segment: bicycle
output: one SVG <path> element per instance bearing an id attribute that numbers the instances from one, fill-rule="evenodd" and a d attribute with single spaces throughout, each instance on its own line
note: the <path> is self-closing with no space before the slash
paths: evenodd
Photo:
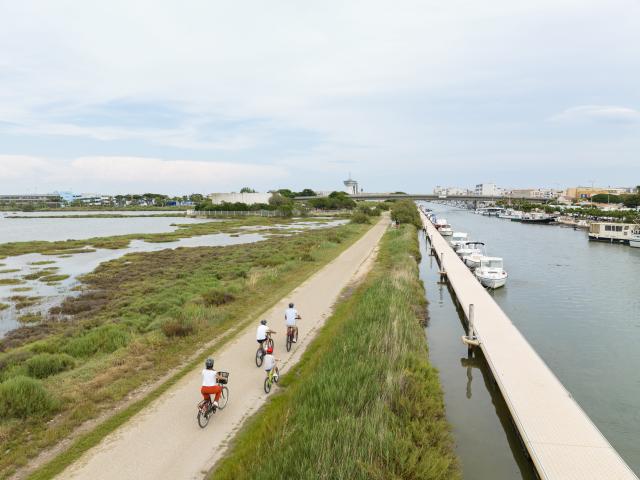
<path id="1" fill-rule="evenodd" d="M 264 389 L 265 393 L 269 393 L 273 384 L 274 383 L 278 383 L 279 377 L 279 370 L 276 364 L 273 369 L 268 372 L 264 382 Z"/>
<path id="2" fill-rule="evenodd" d="M 222 391 L 216 408 L 210 398 L 201 400 L 197 406 L 198 413 L 197 414 L 197 421 L 199 426 L 204 429 L 208 424 L 211 416 L 216 413 L 217 410 L 223 410 L 227 405 L 229 397 L 229 390 L 226 385 L 228 382 L 229 372 L 218 372 L 221 378 L 217 381 L 217 384 L 222 386 Z"/>
<path id="3" fill-rule="evenodd" d="M 298 338 L 298 327 L 294 325 L 292 326 L 287 326 L 286 351 L 287 349 L 288 353 L 291 350 L 292 344 L 297 342 Z M 302 316 L 298 315 L 297 314 L 296 319 L 296 320 L 300 320 Z"/>
<path id="4" fill-rule="evenodd" d="M 274 342 L 272 338 L 271 339 L 271 334 L 277 332 L 272 331 L 267 332 L 267 337 L 263 344 L 259 346 L 256 352 L 255 362 L 257 367 L 261 367 L 263 363 L 264 356 L 266 351 L 269 347 L 274 348 Z"/>

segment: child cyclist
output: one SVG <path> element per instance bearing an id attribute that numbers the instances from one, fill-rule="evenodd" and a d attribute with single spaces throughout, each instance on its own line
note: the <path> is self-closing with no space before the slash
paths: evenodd
<path id="1" fill-rule="evenodd" d="M 274 380 L 277 382 L 279 375 L 279 371 L 277 365 L 278 359 L 275 358 L 273 354 L 273 347 L 267 347 L 266 354 L 264 358 L 264 367 L 268 377 L 270 375 L 273 373 Z"/>
<path id="2" fill-rule="evenodd" d="M 202 382 L 201 393 L 203 396 L 205 401 L 211 401 L 211 394 L 215 395 L 213 406 L 217 408 L 218 406 L 218 401 L 222 392 L 222 387 L 218 384 L 218 380 L 220 380 L 219 374 L 213 369 L 214 361 L 212 358 L 208 358 L 205 363 L 205 368 L 202 372 Z"/>

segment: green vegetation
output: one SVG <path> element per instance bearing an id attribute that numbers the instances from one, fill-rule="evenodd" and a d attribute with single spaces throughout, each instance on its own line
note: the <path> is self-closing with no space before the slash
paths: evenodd
<path id="1" fill-rule="evenodd" d="M 135 390 L 181 365 L 208 342 L 216 338 L 215 348 L 220 348 L 234 332 L 246 326 L 293 288 L 336 256 L 369 228 L 361 225 L 346 225 L 340 227 L 310 231 L 286 237 L 275 237 L 249 245 L 171 249 L 154 252 L 130 254 L 99 266 L 95 271 L 82 279 L 86 290 L 79 296 L 68 299 L 50 313 L 71 316 L 72 322 L 43 318 L 41 323 L 11 331 L 0 343 L 0 379 L 5 383 L 15 377 L 28 375 L 28 362 L 37 355 L 50 354 L 74 358 L 74 363 L 62 363 L 65 368 L 41 380 L 43 388 L 49 391 L 57 406 L 55 417 L 48 414 L 43 418 L 27 416 L 20 421 L 0 421 L 0 477 L 5 477 L 37 453 L 67 437 L 83 422 L 106 412 L 113 412 Z M 58 471 L 149 402 L 146 397 L 99 426 L 97 430 L 79 438 L 72 448 L 42 471 Z M 150 395 L 154 396 L 191 370 L 186 367 Z M 212 347 L 207 347 L 193 362 L 199 362 L 203 356 L 212 354 Z"/>
<path id="2" fill-rule="evenodd" d="M 20 279 L 8 278 L 2 278 L 4 279 L 0 279 L 0 286 L 7 285 L 17 285 L 25 283 L 24 281 Z"/>
<path id="3" fill-rule="evenodd" d="M 288 478 L 305 479 L 326 478 L 363 479 L 457 479 L 461 477 L 444 411 L 443 398 L 436 370 L 430 366 L 422 324 L 425 316 L 424 290 L 418 278 L 417 260 L 419 253 L 415 226 L 408 224 L 385 234 L 374 270 L 350 298 L 341 304 L 310 346 L 299 364 L 282 378 L 280 391 L 243 429 L 234 441 L 234 445 L 209 478 L 219 480 Z"/>
<path id="4" fill-rule="evenodd" d="M 38 303 L 42 298 L 37 296 L 32 297 L 21 295 L 15 295 L 9 298 L 15 303 L 15 309 L 20 310 L 32 306 Z"/>
<path id="5" fill-rule="evenodd" d="M 53 282 L 59 282 L 67 279 L 71 276 L 70 275 L 62 274 L 58 274 L 54 275 L 47 275 L 39 278 L 39 281 L 50 283 Z"/>
<path id="6" fill-rule="evenodd" d="M 41 313 L 30 313 L 19 316 L 18 319 L 17 317 L 18 322 L 23 324 L 38 323 L 42 321 L 43 317 Z"/>
<path id="7" fill-rule="evenodd" d="M 418 229 L 422 228 L 422 223 L 417 209 L 414 202 L 410 200 L 402 200 L 394 202 L 391 208 L 391 217 L 393 221 L 402 224 L 409 224 L 413 225 Z"/>
<path id="8" fill-rule="evenodd" d="M 42 261 L 38 261 L 32 262 L 28 265 L 39 266 L 44 265 L 53 264 L 56 262 L 52 260 L 44 260 Z"/>
<path id="9" fill-rule="evenodd" d="M 2 269 L 4 270 L 0 270 L 0 274 L 12 273 L 20 271 L 20 269 Z"/>
<path id="10" fill-rule="evenodd" d="M 365 212 L 357 211 L 352 214 L 350 222 L 356 224 L 367 224 L 371 223 L 369 215 L 368 216 Z"/>
<path id="11" fill-rule="evenodd" d="M 17 376 L 7 380 L 0 385 L 0 419 L 5 419 L 16 418 L 23 419 L 29 417 L 42 417 L 52 412 L 56 407 L 57 403 L 38 380 L 24 376 Z"/>
<path id="12" fill-rule="evenodd" d="M 9 308 L 10 306 L 9 304 L 3 303 L 0 302 L 0 311 L 4 310 Z"/>
<path id="13" fill-rule="evenodd" d="M 60 354 L 40 353 L 28 359 L 25 363 L 28 375 L 34 378 L 42 379 L 69 369 L 74 367 L 75 363 L 74 358 L 66 354 Z"/>
<path id="14" fill-rule="evenodd" d="M 352 199 L 344 192 L 333 191 L 328 197 L 326 197 L 307 200 L 308 205 L 313 208 L 323 210 L 331 210 L 352 209 L 356 206 L 356 202 Z"/>

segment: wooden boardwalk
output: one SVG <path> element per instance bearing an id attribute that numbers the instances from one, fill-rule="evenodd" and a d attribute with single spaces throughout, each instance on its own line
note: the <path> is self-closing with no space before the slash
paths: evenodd
<path id="1" fill-rule="evenodd" d="M 439 259 L 443 259 L 441 266 L 467 317 L 469 313 L 469 305 L 473 303 L 473 326 L 481 348 L 510 411 L 511 415 L 540 478 L 556 480 L 622 480 L 638 478 L 619 455 L 506 315 L 480 284 L 429 220 L 421 213 L 423 224 Z"/>

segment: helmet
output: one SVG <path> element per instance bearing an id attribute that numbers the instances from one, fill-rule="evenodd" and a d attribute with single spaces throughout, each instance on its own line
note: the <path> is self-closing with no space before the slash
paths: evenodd
<path id="1" fill-rule="evenodd" d="M 266 319 L 262 319 L 260 323 L 263 325 L 266 325 L 267 324 L 267 320 Z"/>
<path id="2" fill-rule="evenodd" d="M 289 308 L 293 308 L 294 307 L 294 303 L 289 303 Z"/>
<path id="3" fill-rule="evenodd" d="M 211 358 L 207 358 L 205 364 L 206 368 L 209 369 L 213 368 L 214 364 L 214 360 Z"/>
<path id="4" fill-rule="evenodd" d="M 268 347 L 267 349 L 267 353 L 270 354 L 274 353 L 273 352 L 273 347 Z"/>

